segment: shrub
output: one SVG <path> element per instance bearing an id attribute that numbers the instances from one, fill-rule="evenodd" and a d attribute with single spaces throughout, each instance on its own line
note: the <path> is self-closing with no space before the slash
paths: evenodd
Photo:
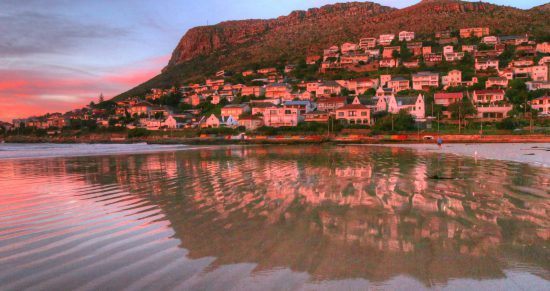
<path id="1" fill-rule="evenodd" d="M 150 134 L 150 133 L 147 129 L 141 128 L 137 128 L 129 130 L 127 134 L 128 138 L 133 138 L 149 136 Z"/>

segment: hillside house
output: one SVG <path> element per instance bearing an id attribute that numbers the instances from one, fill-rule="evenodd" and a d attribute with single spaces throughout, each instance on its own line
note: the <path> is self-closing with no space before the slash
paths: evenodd
<path id="1" fill-rule="evenodd" d="M 376 97 L 387 97 L 394 96 L 396 92 L 395 92 L 393 88 L 387 88 L 379 87 L 376 92 Z"/>
<path id="2" fill-rule="evenodd" d="M 544 65 L 540 66 L 520 67 L 516 67 L 512 68 L 514 76 L 514 78 L 530 78 L 534 81 L 548 81 L 548 66 Z"/>
<path id="3" fill-rule="evenodd" d="M 310 112 L 305 114 L 304 117 L 304 121 L 307 122 L 319 122 L 324 123 L 328 122 L 330 115 L 328 112 L 320 111 L 315 110 L 315 111 Z"/>
<path id="4" fill-rule="evenodd" d="M 263 116 L 263 122 L 265 126 L 275 127 L 292 126 L 296 126 L 302 119 L 299 113 L 299 109 L 295 108 L 277 107 L 271 107 L 265 109 Z"/>
<path id="5" fill-rule="evenodd" d="M 382 68 L 395 68 L 399 66 L 399 59 L 391 58 L 385 58 L 381 60 L 380 59 L 379 66 Z"/>
<path id="6" fill-rule="evenodd" d="M 318 86 L 315 92 L 317 97 L 329 97 L 333 95 L 337 95 L 341 93 L 341 91 L 342 87 L 335 81 L 325 81 L 323 82 L 318 84 Z"/>
<path id="7" fill-rule="evenodd" d="M 423 95 L 419 94 L 418 96 L 401 96 L 397 97 L 393 96 L 388 97 L 385 101 L 387 104 L 387 110 L 389 113 L 396 114 L 402 110 L 406 111 L 413 116 L 416 120 L 421 120 L 425 118 L 425 103 Z M 377 102 L 377 110 L 381 107 Z"/>
<path id="8" fill-rule="evenodd" d="M 365 50 L 365 53 L 369 55 L 371 58 L 375 59 L 379 59 L 380 57 L 380 49 L 375 48 L 373 49 L 369 49 Z"/>
<path id="9" fill-rule="evenodd" d="M 308 101 L 297 100 L 295 101 L 288 101 L 284 102 L 284 106 L 285 108 L 289 108 L 298 109 L 298 114 L 303 115 L 310 112 L 315 110 L 315 106 L 312 102 Z"/>
<path id="10" fill-rule="evenodd" d="M 213 80 L 211 79 L 207 79 L 206 82 L 206 86 L 211 88 L 215 90 L 216 90 L 220 87 L 224 86 L 225 82 L 225 80 L 223 79 L 217 79 Z"/>
<path id="11" fill-rule="evenodd" d="M 459 101 L 463 99 L 464 96 L 462 92 L 450 93 L 444 92 L 434 93 L 434 100 L 435 104 L 447 107 L 448 106 Z"/>
<path id="12" fill-rule="evenodd" d="M 337 80 L 336 82 L 342 87 L 347 89 L 348 90 L 353 91 L 357 94 L 362 94 L 368 90 L 371 89 L 376 88 L 378 85 L 378 81 L 377 79 L 365 78 L 356 78 L 358 79 L 344 80 Z"/>
<path id="13" fill-rule="evenodd" d="M 394 92 L 398 92 L 411 89 L 410 88 L 410 81 L 404 77 L 396 76 L 397 77 L 392 77 L 392 79 L 386 83 L 388 88 L 392 88 Z"/>
<path id="14" fill-rule="evenodd" d="M 432 47 L 430 46 L 423 46 L 422 49 L 422 54 L 424 57 L 424 59 L 426 55 L 428 55 L 432 54 Z"/>
<path id="15" fill-rule="evenodd" d="M 260 127 L 263 126 L 263 120 L 261 117 L 253 116 L 246 116 L 248 117 L 243 117 L 238 120 L 238 125 L 246 128 L 246 130 L 255 130 Z"/>
<path id="16" fill-rule="evenodd" d="M 441 31 L 436 31 L 435 34 L 435 38 L 438 39 L 443 38 L 447 38 L 451 37 L 452 32 L 449 30 L 445 30 Z"/>
<path id="17" fill-rule="evenodd" d="M 504 77 L 489 77 L 486 82 L 486 87 L 487 89 L 494 88 L 492 89 L 501 88 L 506 88 L 508 85 L 508 79 Z"/>
<path id="18" fill-rule="evenodd" d="M 479 103 L 494 103 L 502 101 L 504 101 L 505 91 L 500 89 L 490 89 L 486 90 L 474 90 L 473 95 L 472 102 L 473 100 L 474 104 Z"/>
<path id="19" fill-rule="evenodd" d="M 321 58 L 321 56 L 319 55 L 311 55 L 306 57 L 306 64 L 309 65 L 315 65 Z"/>
<path id="20" fill-rule="evenodd" d="M 482 38 L 481 42 L 488 45 L 495 45 L 499 43 L 499 37 L 495 36 L 486 36 Z"/>
<path id="21" fill-rule="evenodd" d="M 443 54 L 452 53 L 454 52 L 454 47 L 451 45 L 446 45 L 448 46 L 444 46 L 443 49 Z"/>
<path id="22" fill-rule="evenodd" d="M 498 121 L 508 117 L 508 113 L 513 109 L 513 105 L 506 103 L 494 103 L 490 104 L 476 104 L 475 107 L 477 111 L 476 118 L 486 121 Z"/>
<path id="23" fill-rule="evenodd" d="M 389 47 L 384 47 L 383 51 L 382 56 L 384 59 L 389 58 L 393 58 L 393 53 L 395 52 L 400 53 L 401 51 L 401 47 L 399 46 L 387 46 Z"/>
<path id="24" fill-rule="evenodd" d="M 544 65 L 549 66 L 550 64 L 550 56 L 545 56 L 541 58 L 540 59 L 538 63 L 538 65 Z"/>
<path id="25" fill-rule="evenodd" d="M 399 34 L 399 41 L 404 41 L 408 42 L 414 40 L 415 36 L 415 32 L 407 31 L 401 31 Z"/>
<path id="26" fill-rule="evenodd" d="M 395 38 L 395 35 L 393 34 L 381 34 L 379 37 L 379 44 L 382 46 L 386 46 L 390 45 Z"/>
<path id="27" fill-rule="evenodd" d="M 512 45 L 516 46 L 529 42 L 528 35 L 507 35 L 505 36 L 500 36 L 499 39 L 500 42 L 507 45 Z"/>
<path id="28" fill-rule="evenodd" d="M 477 45 L 462 45 L 462 52 L 469 53 L 475 53 L 476 50 L 477 52 Z"/>
<path id="29" fill-rule="evenodd" d="M 459 33 L 461 38 L 467 38 L 474 37 L 481 38 L 490 34 L 490 31 L 488 27 L 476 27 L 474 28 L 466 28 L 460 29 Z"/>
<path id="30" fill-rule="evenodd" d="M 268 98 L 274 98 L 291 99 L 291 93 L 292 89 L 290 85 L 286 83 L 274 83 L 266 85 L 265 92 L 265 97 Z"/>
<path id="31" fill-rule="evenodd" d="M 445 53 L 444 56 L 446 61 L 449 62 L 453 62 L 460 61 L 464 58 L 465 54 L 464 52 L 452 52 L 448 53 Z"/>
<path id="32" fill-rule="evenodd" d="M 200 127 L 203 128 L 210 128 L 231 127 L 237 127 L 238 125 L 238 121 L 231 116 L 225 117 L 221 116 L 221 117 L 216 116 L 215 114 L 211 114 L 210 116 L 200 121 Z"/>
<path id="33" fill-rule="evenodd" d="M 426 64 L 433 65 L 442 62 L 443 58 L 443 55 L 439 53 L 428 53 L 430 54 L 425 54 L 423 55 L 424 61 Z"/>
<path id="34" fill-rule="evenodd" d="M 540 43 L 536 45 L 536 51 L 540 53 L 544 53 L 546 54 L 550 53 L 550 42 L 543 42 L 545 43 Z"/>
<path id="35" fill-rule="evenodd" d="M 365 63 L 369 62 L 370 58 L 370 55 L 365 53 L 351 52 L 343 54 L 340 58 L 340 64 L 343 65 L 351 65 L 356 64 Z"/>
<path id="36" fill-rule="evenodd" d="M 422 42 L 410 42 L 406 45 L 410 52 L 415 56 L 420 56 L 423 54 L 422 51 L 422 46 L 423 46 Z"/>
<path id="37" fill-rule="evenodd" d="M 491 69 L 494 70 L 498 71 L 499 67 L 499 59 L 487 58 L 480 57 L 475 59 L 475 70 L 478 71 L 486 71 Z"/>
<path id="38" fill-rule="evenodd" d="M 340 50 L 342 54 L 345 54 L 359 50 L 359 45 L 352 43 L 347 42 L 343 44 L 342 45 Z"/>
<path id="39" fill-rule="evenodd" d="M 530 91 L 546 89 L 550 89 L 550 82 L 546 81 L 530 81 L 526 82 L 527 89 Z"/>
<path id="40" fill-rule="evenodd" d="M 447 75 L 442 77 L 442 84 L 445 88 L 452 87 L 461 86 L 462 84 L 462 72 L 459 70 L 450 70 Z"/>
<path id="41" fill-rule="evenodd" d="M 257 97 L 264 96 L 265 94 L 265 88 L 261 86 L 243 86 L 243 88 L 241 90 L 241 95 L 244 96 L 253 96 Z"/>
<path id="42" fill-rule="evenodd" d="M 133 116 L 136 115 L 140 116 L 143 115 L 149 115 L 154 106 L 151 103 L 147 102 L 140 102 L 136 104 L 135 104 L 128 109 L 129 114 Z"/>
<path id="43" fill-rule="evenodd" d="M 402 63 L 404 67 L 412 69 L 412 68 L 416 68 L 420 67 L 420 60 L 418 59 L 412 59 L 414 60 L 404 61 Z"/>
<path id="44" fill-rule="evenodd" d="M 369 49 L 375 48 L 377 43 L 377 39 L 375 38 L 361 38 L 359 42 L 359 47 L 364 50 Z"/>
<path id="45" fill-rule="evenodd" d="M 509 67 L 524 67 L 533 66 L 535 63 L 533 59 L 531 58 L 520 58 L 518 59 L 513 60 L 509 63 Z"/>
<path id="46" fill-rule="evenodd" d="M 530 101 L 530 106 L 531 104 L 532 109 L 537 110 L 541 116 L 549 116 L 550 114 L 550 96 L 543 96 L 534 99 Z"/>
<path id="47" fill-rule="evenodd" d="M 359 104 L 350 104 L 339 108 L 336 111 L 336 119 L 342 122 L 349 124 L 372 125 L 371 116 L 371 110 L 369 107 Z"/>
<path id="48" fill-rule="evenodd" d="M 331 112 L 335 112 L 335 110 L 346 105 L 347 101 L 345 97 L 331 97 L 329 98 L 322 98 L 317 101 L 317 110 L 330 113 Z"/>
<path id="49" fill-rule="evenodd" d="M 246 70 L 242 72 L 242 76 L 247 77 L 247 76 L 251 76 L 257 73 L 253 70 Z"/>
<path id="50" fill-rule="evenodd" d="M 270 68 L 262 68 L 257 70 L 257 73 L 260 74 L 264 75 L 277 73 L 277 72 L 276 68 L 272 67 L 268 67 Z"/>
<path id="51" fill-rule="evenodd" d="M 221 108 L 221 115 L 222 117 L 226 117 L 233 116 L 234 119 L 239 120 L 239 116 L 246 113 L 249 113 L 251 110 L 248 104 L 230 104 Z"/>
<path id="52" fill-rule="evenodd" d="M 412 75 L 413 89 L 418 90 L 426 90 L 430 88 L 431 87 L 439 87 L 439 75 L 438 73 L 430 72 L 420 72 Z"/>

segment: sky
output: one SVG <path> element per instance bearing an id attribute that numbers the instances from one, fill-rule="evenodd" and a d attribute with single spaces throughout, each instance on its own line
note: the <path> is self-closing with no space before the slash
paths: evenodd
<path id="1" fill-rule="evenodd" d="M 167 63 L 174 48 L 187 30 L 196 26 L 217 23 L 221 21 L 254 18 L 271 18 L 287 14 L 294 10 L 302 10 L 346 0 L 338 0 L 162 0 L 0 0 L 0 120 L 9 121 L 15 118 L 44 114 L 48 112 L 62 112 L 81 107 L 92 101 L 96 101 L 101 93 L 108 99 L 156 76 Z M 489 0 L 485 2 L 524 8 L 544 4 L 546 0 Z M 400 8 L 416 4 L 419 0 L 373 0 L 383 5 Z"/>

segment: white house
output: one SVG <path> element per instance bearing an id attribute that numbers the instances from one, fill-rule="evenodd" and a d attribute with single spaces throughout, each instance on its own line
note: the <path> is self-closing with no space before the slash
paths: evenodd
<path id="1" fill-rule="evenodd" d="M 379 97 L 376 104 L 376 111 L 388 111 L 389 113 L 396 114 L 400 112 L 398 111 L 404 110 L 411 114 L 415 119 L 420 120 L 425 119 L 425 101 L 423 95 L 419 94 L 417 97 L 411 96 L 401 97 L 397 97 L 393 95 L 385 97 Z"/>
<path id="2" fill-rule="evenodd" d="M 430 72 L 420 72 L 412 75 L 413 87 L 413 89 L 418 90 L 423 90 L 430 87 L 438 87 L 439 85 L 439 75 L 438 73 Z"/>
<path id="3" fill-rule="evenodd" d="M 459 70 L 450 70 L 447 75 L 442 77 L 442 85 L 446 87 L 451 87 L 460 86 L 462 83 L 462 72 Z"/>
<path id="4" fill-rule="evenodd" d="M 402 41 L 410 41 L 414 40 L 415 36 L 415 32 L 407 31 L 401 31 L 399 34 L 399 40 Z"/>
<path id="5" fill-rule="evenodd" d="M 270 107 L 265 110 L 263 114 L 263 122 L 265 126 L 275 127 L 290 126 L 296 126 L 300 120 L 299 109 L 295 108 L 277 107 Z"/>
<path id="6" fill-rule="evenodd" d="M 204 118 L 201 122 L 201 127 L 206 128 L 210 128 L 229 127 L 236 127 L 239 125 L 238 121 L 231 116 L 226 116 L 218 117 L 214 114 L 211 114 L 208 118 Z"/>
<path id="7" fill-rule="evenodd" d="M 379 37 L 379 41 L 380 45 L 385 46 L 390 45 L 393 40 L 395 39 L 395 35 L 393 34 L 381 34 Z"/>

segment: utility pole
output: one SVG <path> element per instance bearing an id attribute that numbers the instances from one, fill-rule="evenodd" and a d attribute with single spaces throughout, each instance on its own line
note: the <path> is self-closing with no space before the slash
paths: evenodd
<path id="1" fill-rule="evenodd" d="M 483 121 L 481 121 L 480 127 L 481 125 L 480 134 L 480 138 L 483 134 Z"/>
<path id="2" fill-rule="evenodd" d="M 391 114 L 391 123 L 392 133 L 394 130 L 394 123 L 393 114 L 389 113 Z"/>
<path id="3" fill-rule="evenodd" d="M 458 126 L 459 132 L 460 135 L 461 131 L 461 114 L 462 100 L 461 103 L 459 105 L 459 116 L 458 114 L 459 121 L 458 119 L 459 123 Z"/>
<path id="4" fill-rule="evenodd" d="M 328 129 L 327 134 L 327 138 L 329 138 L 330 134 L 330 122 L 331 118 L 330 120 L 330 115 L 328 116 L 327 125 L 327 131 Z"/>

